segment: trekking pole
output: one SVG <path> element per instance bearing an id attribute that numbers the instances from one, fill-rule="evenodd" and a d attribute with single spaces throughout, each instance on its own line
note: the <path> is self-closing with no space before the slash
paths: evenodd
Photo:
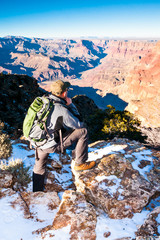
<path id="1" fill-rule="evenodd" d="M 63 144 L 62 131 L 60 128 L 59 130 L 60 144 L 60 148 L 61 150 L 59 154 L 60 161 L 62 162 L 62 155 L 64 150 L 63 149 Z"/>

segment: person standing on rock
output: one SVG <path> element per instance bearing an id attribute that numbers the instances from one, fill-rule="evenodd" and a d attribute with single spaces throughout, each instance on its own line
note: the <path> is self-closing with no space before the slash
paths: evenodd
<path id="1" fill-rule="evenodd" d="M 75 163 L 74 170 L 78 171 L 90 169 L 95 166 L 95 161 L 87 162 L 88 156 L 88 142 L 87 129 L 83 127 L 83 122 L 80 121 L 80 116 L 77 109 L 70 98 L 67 96 L 68 92 L 68 88 L 70 87 L 70 82 L 65 82 L 61 80 L 56 80 L 58 81 L 53 82 L 51 86 L 51 92 L 50 99 L 52 99 L 54 103 L 54 107 L 51 111 L 47 120 L 46 126 L 50 137 L 47 141 L 43 146 L 37 148 L 34 167 L 33 172 L 33 192 L 42 191 L 44 190 L 45 169 L 49 153 L 56 152 L 67 148 L 75 144 Z M 55 131 L 56 129 L 59 130 L 61 131 Z"/>

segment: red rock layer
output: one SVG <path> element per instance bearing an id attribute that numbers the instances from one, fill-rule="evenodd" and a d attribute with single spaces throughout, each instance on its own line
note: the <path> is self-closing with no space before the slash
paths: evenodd
<path id="1" fill-rule="evenodd" d="M 119 95 L 122 99 L 130 103 L 127 108 L 130 111 L 134 113 L 139 117 L 145 127 L 160 127 L 160 70 L 160 42 L 158 42 L 151 52 L 141 59 L 140 63 L 130 73 L 126 79 L 125 83 L 120 87 L 118 91 Z"/>
<path id="2" fill-rule="evenodd" d="M 96 68 L 86 71 L 82 73 L 82 79 L 78 80 L 72 80 L 72 84 L 78 85 L 83 87 L 85 86 L 89 86 L 102 90 L 104 96 L 108 92 L 117 92 L 117 89 L 114 87 L 118 87 L 123 84 L 130 70 L 134 68 L 140 61 L 142 57 L 149 53 L 155 44 L 154 42 L 140 41 L 115 41 L 111 40 L 113 41 L 108 41 L 107 46 L 105 52 L 107 56 L 101 60 L 101 64 L 99 64 Z"/>

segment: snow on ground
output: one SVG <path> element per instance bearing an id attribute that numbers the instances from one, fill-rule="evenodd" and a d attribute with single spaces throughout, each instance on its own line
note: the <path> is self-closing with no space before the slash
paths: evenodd
<path id="1" fill-rule="evenodd" d="M 149 172 L 153 167 L 154 166 L 152 161 L 151 152 L 150 150 L 143 150 L 143 151 L 136 153 L 131 154 L 136 158 L 136 162 L 135 160 L 132 164 L 132 167 L 136 170 L 138 170 L 141 175 L 147 180 L 148 180 L 146 173 L 147 172 Z M 149 165 L 148 165 L 142 169 L 137 166 L 139 165 L 141 160 L 143 160 L 148 161 Z"/>
<path id="2" fill-rule="evenodd" d="M 109 232 L 112 234 L 106 239 L 109 240 L 113 240 L 117 238 L 128 237 L 136 238 L 134 233 L 137 229 L 137 227 L 136 226 L 143 223 L 144 221 L 144 220 L 149 212 L 150 211 L 142 211 L 142 213 L 136 213 L 132 219 L 127 218 L 123 219 L 110 219 L 106 214 L 102 213 L 97 219 L 97 225 L 96 230 L 97 240 L 102 240 L 107 238 L 103 236 L 105 232 Z"/>
<path id="3" fill-rule="evenodd" d="M 30 219 L 26 219 L 23 217 L 23 213 L 21 209 L 16 208 L 16 209 L 11 206 L 11 202 L 17 197 L 17 194 L 11 196 L 7 196 L 0 199 L 0 224 L 1 228 L 0 233 L 0 240 L 39 240 L 41 239 L 40 235 L 33 235 L 32 232 L 36 230 L 44 227 L 48 225 L 52 224 L 55 215 L 57 211 L 57 209 L 49 211 L 45 206 L 40 205 L 34 206 L 34 211 L 36 211 L 38 217 L 43 220 L 42 222 L 36 221 L 36 218 Z M 140 213 L 136 213 L 132 219 L 127 219 L 129 218 L 119 220 L 115 219 L 110 219 L 106 214 L 102 213 L 98 213 L 97 222 L 96 233 L 97 237 L 96 240 L 101 240 L 105 239 L 104 234 L 105 232 L 109 232 L 112 234 L 106 239 L 111 240 L 122 237 L 135 237 L 135 232 L 137 229 L 137 225 L 142 224 L 144 220 L 149 212 L 145 209 Z M 128 155 L 128 157 L 133 156 L 137 159 L 133 162 L 132 166 L 139 171 L 146 177 L 146 172 L 150 170 L 153 166 L 151 154 L 151 150 L 145 150 L 135 153 Z M 21 143 L 13 144 L 13 153 L 10 159 L 21 158 L 26 166 L 31 166 L 30 172 L 32 173 L 33 168 L 34 164 L 34 150 L 26 150 L 26 145 Z M 123 145 L 116 145 L 108 144 L 100 149 L 92 148 L 89 149 L 89 161 L 98 159 L 104 156 L 104 155 L 118 152 L 125 153 Z M 59 240 L 63 239 L 68 240 L 70 239 L 69 231 L 71 230 L 69 226 L 58 230 L 54 230 L 48 231 L 45 240 L 52 239 L 49 237 L 54 235 L 54 240 Z M 58 178 L 60 183 L 64 183 L 70 179 L 72 172 L 71 174 L 70 164 L 65 166 L 69 173 L 63 173 L 63 176 L 57 173 L 56 178 Z M 141 159 L 149 161 L 151 164 L 146 166 L 143 170 L 137 167 Z M 52 153 L 52 157 L 58 161 L 58 155 Z M 116 184 L 116 188 L 119 187 L 119 182 L 115 178 Z M 61 199 L 64 192 L 61 192 L 58 194 Z M 31 183 L 27 191 L 31 191 L 32 188 Z M 105 179 L 97 179 L 97 181 L 101 181 Z M 156 218 L 160 221 L 160 215 Z M 110 189 L 110 191 L 114 192 L 114 189 Z"/>
<path id="4" fill-rule="evenodd" d="M 114 193 L 116 193 L 117 190 L 120 186 L 121 179 L 118 179 L 115 175 L 111 175 L 109 176 L 97 176 L 95 179 L 99 182 L 100 182 L 106 179 L 109 180 L 113 180 L 113 181 L 115 185 L 109 186 L 107 186 L 106 182 L 104 182 L 100 183 L 99 187 L 105 189 L 107 189 L 109 194 L 113 197 Z"/>
<path id="5" fill-rule="evenodd" d="M 159 213 L 156 219 L 156 220 L 160 225 L 160 215 Z M 158 232 L 160 235 L 160 226 L 158 226 Z"/>
<path id="6" fill-rule="evenodd" d="M 21 239 L 26 240 L 30 240 L 39 239 L 31 233 L 40 228 L 46 227 L 47 225 L 52 224 L 54 216 L 56 215 L 56 211 L 48 211 L 46 206 L 42 205 L 35 206 L 34 211 L 39 219 L 43 219 L 43 222 L 36 221 L 36 219 L 25 219 L 23 216 L 23 212 L 20 208 L 16 207 L 16 209 L 12 207 L 11 202 L 12 201 L 19 195 L 15 194 L 14 196 L 8 196 L 1 199 L 0 200 L 0 224 L 1 228 L 0 233 L 0 240 L 19 240 Z"/>
<path id="7" fill-rule="evenodd" d="M 125 145 L 111 145 L 110 143 L 100 149 L 93 148 L 89 148 L 89 152 L 88 161 L 94 161 L 101 158 L 105 155 L 110 154 L 117 152 L 125 153 L 124 148 L 127 146 Z"/>

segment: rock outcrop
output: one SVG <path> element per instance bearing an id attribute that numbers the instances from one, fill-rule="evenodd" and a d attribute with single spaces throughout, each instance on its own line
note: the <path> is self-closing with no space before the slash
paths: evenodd
<path id="1" fill-rule="evenodd" d="M 59 210 L 57 213 L 53 222 L 53 229 L 58 229 L 68 226 L 66 225 L 70 225 L 70 230 L 71 240 L 79 239 L 94 240 L 96 239 L 96 235 L 95 231 L 96 225 L 96 213 L 95 209 L 90 203 L 86 202 L 86 200 L 83 194 L 73 191 L 65 191 L 63 195 L 63 198 L 60 205 Z"/>
<path id="2" fill-rule="evenodd" d="M 25 75 L 1 74 L 0 77 L 0 83 L 1 81 L 0 90 L 1 99 L 0 102 L 0 120 L 6 123 L 7 123 L 7 130 L 10 134 L 14 133 L 15 137 L 20 136 L 22 133 L 22 125 L 25 115 L 27 112 L 28 108 L 34 99 L 34 98 L 38 96 L 42 96 L 45 92 L 43 89 L 39 88 L 39 86 L 36 79 L 29 77 Z"/>
<path id="3" fill-rule="evenodd" d="M 79 113 L 80 113 L 81 118 L 81 120 L 82 118 L 85 123 L 86 118 L 90 115 L 94 114 L 95 112 L 98 108 L 96 104 L 95 104 L 93 100 L 88 97 L 84 95 L 77 95 L 72 98 L 72 102 L 75 104 L 77 108 Z"/>
<path id="4" fill-rule="evenodd" d="M 102 141 L 94 143 L 89 146 L 89 161 L 95 160 L 97 164 L 94 168 L 87 171 L 77 172 L 73 171 L 74 161 L 72 161 L 72 170 L 70 169 L 71 161 L 70 150 L 60 161 L 57 153 L 51 154 L 47 165 L 46 184 L 45 192 L 41 192 L 33 193 L 29 191 L 23 192 L 16 192 L 10 189 L 10 183 L 12 179 L 8 174 L 4 179 L 4 175 L 0 175 L 0 202 L 2 218 L 7 225 L 15 226 L 15 222 L 23 222 L 27 228 L 27 235 L 29 240 L 35 237 L 42 239 L 57 238 L 80 240 L 85 239 L 100 240 L 104 238 L 113 239 L 135 239 L 140 240 L 154 237 L 150 239 L 156 239 L 160 232 L 159 208 L 160 190 L 160 155 L 158 151 L 148 149 L 138 142 L 115 138 L 114 140 L 106 142 Z M 17 152 L 25 158 L 25 161 L 33 167 L 34 161 L 33 151 L 27 152 L 28 147 L 22 142 L 18 142 Z M 26 235 L 25 228 L 18 235 L 19 239 Z M 118 230 L 113 228 L 114 224 L 118 226 Z M 124 226 L 119 230 L 120 225 Z M 72 171 L 74 175 L 72 178 Z"/>
<path id="5" fill-rule="evenodd" d="M 86 197 L 86 199 L 96 206 L 104 210 L 108 214 L 110 218 L 114 218 L 119 219 L 127 217 L 132 218 L 133 214 L 137 212 L 141 212 L 143 208 L 147 205 L 151 198 L 156 192 L 160 190 L 159 185 L 160 179 L 154 168 L 153 164 L 150 150 L 148 150 L 143 147 L 138 143 L 128 143 L 124 140 L 122 140 L 120 145 L 116 145 L 119 143 L 113 141 L 110 148 L 110 144 L 103 142 L 96 144 L 96 148 L 104 148 L 103 154 L 99 155 L 97 149 L 96 153 L 93 145 L 93 152 L 90 153 L 89 159 L 96 160 L 97 166 L 89 171 L 85 171 L 79 172 L 74 171 L 74 163 L 72 163 L 72 170 L 75 176 L 75 183 L 77 190 L 83 193 Z M 146 169 L 150 169 L 150 173 L 145 173 Z M 106 152 L 110 150 L 109 154 Z"/>

